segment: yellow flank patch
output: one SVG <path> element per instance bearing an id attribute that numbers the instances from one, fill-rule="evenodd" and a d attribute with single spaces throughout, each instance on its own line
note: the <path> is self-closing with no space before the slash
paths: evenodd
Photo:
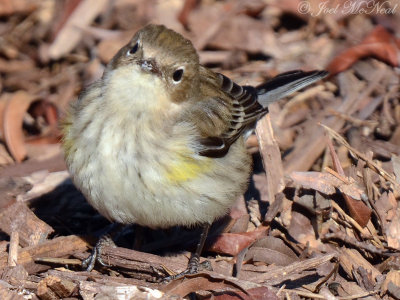
<path id="1" fill-rule="evenodd" d="M 75 144 L 74 140 L 69 137 L 69 131 L 71 128 L 72 124 L 70 120 L 69 115 L 67 118 L 63 120 L 61 124 L 62 140 L 62 146 L 64 150 L 66 156 L 69 156 L 70 152 L 71 154 L 72 149 L 75 145 Z"/>
<path id="2" fill-rule="evenodd" d="M 212 162 L 210 158 L 202 158 L 197 160 L 192 157 L 180 155 L 179 159 L 168 166 L 168 168 L 166 176 L 170 182 L 178 183 L 188 181 L 194 179 L 207 172 L 211 170 L 212 166 L 211 162 Z"/>

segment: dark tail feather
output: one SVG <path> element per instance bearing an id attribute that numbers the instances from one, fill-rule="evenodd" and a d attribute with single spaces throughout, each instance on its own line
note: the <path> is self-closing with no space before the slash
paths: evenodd
<path id="1" fill-rule="evenodd" d="M 257 86 L 257 90 L 258 100 L 263 107 L 267 107 L 271 103 L 283 98 L 302 88 L 307 86 L 329 75 L 328 71 L 315 71 L 305 72 L 298 70 L 300 71 L 293 71 L 281 74 L 275 77 L 263 84 Z"/>

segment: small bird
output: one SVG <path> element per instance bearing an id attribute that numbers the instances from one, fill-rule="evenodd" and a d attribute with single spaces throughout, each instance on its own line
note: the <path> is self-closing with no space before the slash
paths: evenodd
<path id="1" fill-rule="evenodd" d="M 63 126 L 63 146 L 67 165 L 74 183 L 93 207 L 109 220 L 123 224 L 136 224 L 153 228 L 166 228 L 179 225 L 186 226 L 203 225 L 203 232 L 195 253 L 190 258 L 187 270 L 183 271 L 181 275 L 197 273 L 199 265 L 199 259 L 210 225 L 217 219 L 226 214 L 237 199 L 246 190 L 252 166 L 250 155 L 246 152 L 245 139 L 253 130 L 258 119 L 267 114 L 269 104 L 286 96 L 327 76 L 326 71 L 295 71 L 282 74 L 257 87 L 238 85 L 228 78 L 205 67 L 199 63 L 199 57 L 192 43 L 181 35 L 161 25 L 150 24 L 138 31 L 127 45 L 120 49 L 107 66 L 101 79 L 86 88 L 72 105 Z"/>

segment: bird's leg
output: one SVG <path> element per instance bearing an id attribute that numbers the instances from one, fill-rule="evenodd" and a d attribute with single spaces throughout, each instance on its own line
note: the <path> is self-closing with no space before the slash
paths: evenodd
<path id="1" fill-rule="evenodd" d="M 187 268 L 188 274 L 194 274 L 198 272 L 200 263 L 200 256 L 202 251 L 204 247 L 205 242 L 210 228 L 210 224 L 205 224 L 202 233 L 201 232 L 199 243 L 197 244 L 196 251 L 192 253 L 188 263 L 188 267 Z"/>
<path id="2" fill-rule="evenodd" d="M 187 268 L 182 272 L 175 275 L 172 275 L 164 278 L 164 282 L 167 282 L 176 279 L 178 279 L 186 275 L 196 274 L 200 269 L 200 268 L 205 269 L 211 269 L 211 266 L 209 261 L 205 261 L 205 263 L 200 264 L 200 256 L 204 246 L 210 227 L 210 223 L 209 225 L 208 223 L 203 226 L 203 230 L 200 236 L 200 239 L 195 252 L 191 254 L 191 256 L 189 260 Z"/>
<path id="3" fill-rule="evenodd" d="M 113 240 L 113 236 L 121 230 L 122 225 L 114 222 L 99 239 L 93 249 L 91 254 L 84 260 L 82 262 L 82 268 L 89 272 L 94 268 L 96 262 L 100 263 L 101 265 L 106 267 L 110 267 L 110 265 L 109 265 L 102 260 L 101 255 L 102 248 L 106 246 L 116 246 Z"/>

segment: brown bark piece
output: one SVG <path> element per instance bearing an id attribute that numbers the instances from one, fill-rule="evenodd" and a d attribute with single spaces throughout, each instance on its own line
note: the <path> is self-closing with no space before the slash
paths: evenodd
<path id="1" fill-rule="evenodd" d="M 70 236 L 65 236 L 59 237 L 49 240 L 37 245 L 24 248 L 19 251 L 18 256 L 18 263 L 25 267 L 29 274 L 36 272 L 45 270 L 51 267 L 46 265 L 36 264 L 35 265 L 34 258 L 39 257 L 61 257 L 72 254 L 75 252 L 82 252 L 88 249 L 88 244 L 81 238 L 77 236 L 72 235 Z M 0 253 L 0 272 L 7 266 L 8 254 L 6 253 Z"/>
<path id="2" fill-rule="evenodd" d="M 47 239 L 48 235 L 54 231 L 52 227 L 48 225 L 37 217 L 27 206 L 26 204 L 20 202 L 16 202 L 11 205 L 0 212 L 0 229 L 6 233 L 10 235 L 15 231 L 19 231 L 19 237 L 20 245 L 24 247 L 29 246 L 34 246 Z"/>
<path id="3" fill-rule="evenodd" d="M 43 299 L 55 299 L 70 297 L 77 288 L 77 284 L 76 284 L 71 281 L 53 276 L 48 276 L 39 282 L 37 292 L 38 296 Z"/>
<path id="4" fill-rule="evenodd" d="M 282 190 L 283 186 L 282 182 L 283 178 L 283 168 L 282 163 L 281 156 L 278 144 L 274 136 L 269 114 L 263 118 L 257 123 L 256 132 L 257 136 L 260 146 L 260 151 L 263 159 L 264 167 L 267 176 L 268 194 L 268 202 L 273 203 L 275 199 L 275 195 Z"/>

